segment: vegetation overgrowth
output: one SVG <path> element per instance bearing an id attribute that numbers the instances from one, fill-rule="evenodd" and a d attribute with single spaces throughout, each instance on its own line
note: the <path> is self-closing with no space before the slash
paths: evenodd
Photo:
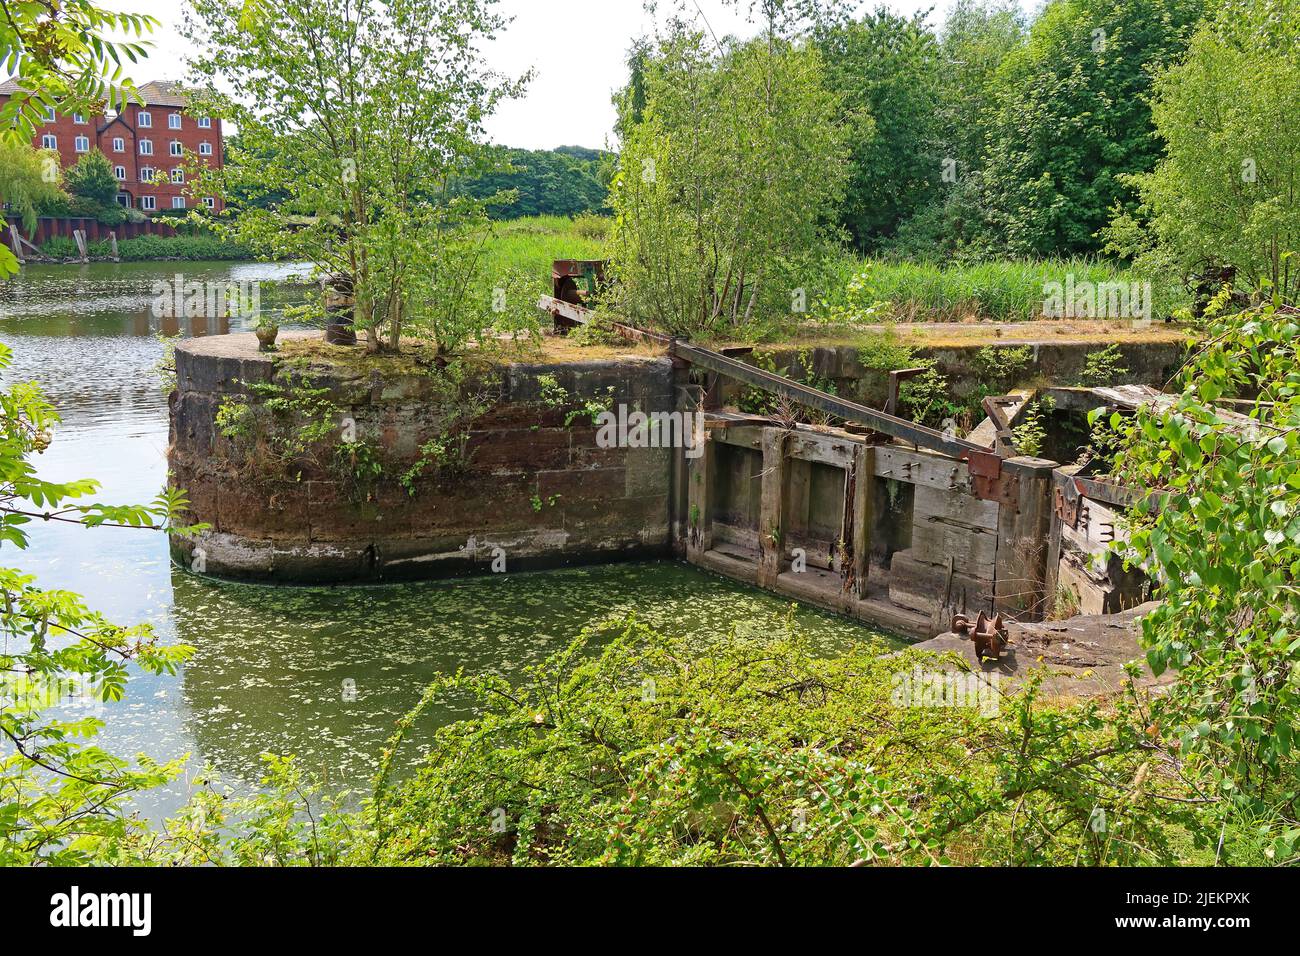
<path id="1" fill-rule="evenodd" d="M 1297 863 L 1300 849 L 1295 728 L 1300 722 L 1300 447 L 1295 250 L 1296 0 L 1056 0 L 1029 23 L 1015 8 L 960 0 L 944 31 L 882 10 L 852 21 L 815 3 L 762 2 L 753 38 L 713 38 L 679 16 L 635 47 L 617 113 L 624 148 L 612 182 L 609 238 L 600 219 L 510 225 L 493 240 L 487 212 L 510 195 L 469 195 L 455 183 L 501 162 L 483 142 L 483 120 L 522 83 L 487 71 L 474 43 L 504 25 L 491 0 L 362 0 L 346 11 L 322 0 L 280 5 L 198 0 L 187 33 L 200 49 L 193 94 L 199 109 L 237 121 L 246 161 L 187 178 L 232 204 L 218 231 L 268 258 L 309 258 L 376 355 L 417 337 L 450 387 L 464 370 L 459 354 L 536 325 L 532 301 L 557 250 L 546 231 L 564 229 L 576 256 L 606 247 L 613 264 L 605 306 L 672 333 L 755 341 L 789 326 L 792 317 L 869 326 L 901 315 L 1027 319 L 1052 285 L 1152 282 L 1149 319 L 1192 297 L 1203 339 L 1172 384 L 1172 401 L 1093 419 L 1098 469 L 1158 493 L 1121 522 L 1118 557 L 1150 574 L 1162 606 L 1141 621 L 1146 668 L 1177 676 L 1167 693 L 1147 694 L 1136 662 L 1119 694 L 1085 703 L 1046 699 L 1036 680 L 1003 688 L 947 659 L 856 653 L 816 660 L 792 631 L 757 642 L 733 637 L 700 656 L 632 621 L 597 628 L 514 686 L 492 675 L 445 674 L 425 694 L 474 696 L 478 715 L 442 728 L 420 774 L 399 784 L 390 771 L 415 715 L 402 720 L 360 809 L 332 801 L 290 756 L 269 756 L 264 791 L 232 800 L 215 779 L 187 811 L 157 830 L 128 815 L 130 798 L 175 776 L 180 765 L 123 760 L 92 743 L 103 722 L 55 709 L 71 688 L 91 704 L 122 698 L 130 664 L 160 674 L 182 665 L 188 648 L 161 645 L 148 625 L 121 627 L 14 569 L 2 569 L 0 863 L 1024 864 Z M 36 385 L 17 382 L 0 391 L 0 544 L 22 549 L 48 520 L 186 534 L 184 494 L 173 490 L 140 507 L 93 504 L 94 481 L 47 482 L 34 467 L 58 419 Z M 125 94 L 104 34 L 153 26 L 78 2 L 51 21 L 37 4 L 13 5 L 0 37 L 28 93 L 0 112 L 6 146 L 30 137 L 42 105 L 85 110 Z M 226 438 L 260 441 L 292 460 L 314 395 L 310 387 L 269 394 L 264 423 L 253 408 L 231 408 L 221 422 Z M 49 165 L 28 154 L 0 176 L 24 218 L 39 200 Z M 951 399 L 932 367 L 902 397 L 920 421 L 949 416 Z M 1099 348 L 1086 373 L 1102 382 L 1118 368 L 1115 352 Z M 423 466 L 455 463 L 454 429 Z M 952 707 L 933 681 L 975 695 L 975 706 Z M 75 177 L 94 202 L 103 174 L 89 165 Z M 346 91 L 326 112 L 314 86 Z M 1045 426 L 1035 419 L 1025 441 L 1043 441 Z M 51 33 L 67 57 L 50 62 Z"/>

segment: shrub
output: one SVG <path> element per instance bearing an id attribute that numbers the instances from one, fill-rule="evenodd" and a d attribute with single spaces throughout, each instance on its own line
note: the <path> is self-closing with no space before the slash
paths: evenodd
<path id="1" fill-rule="evenodd" d="M 71 194 L 101 206 L 115 206 L 120 185 L 113 173 L 112 165 L 100 150 L 96 148 L 85 154 L 64 174 L 66 188 Z"/>
<path id="2" fill-rule="evenodd" d="M 216 790 L 203 790 L 198 810 L 168 824 L 170 840 L 151 841 L 142 848 L 147 862 L 233 862 L 461 865 L 503 864 L 742 865 L 842 865 L 858 863 L 1109 864 L 1168 862 L 1178 857 L 1171 835 L 1182 829 L 1201 832 L 1175 755 L 1142 731 L 1149 701 L 1129 688 L 1113 707 L 1047 705 L 1033 681 L 1012 694 L 972 676 L 983 706 L 944 706 L 920 680 L 953 662 L 911 650 L 890 658 L 864 646 L 832 660 L 815 658 L 792 630 L 768 640 L 729 635 L 703 654 L 630 620 L 595 627 L 514 685 L 495 675 L 453 675 L 435 681 L 386 748 L 371 801 L 358 813 L 331 809 L 303 818 L 311 784 L 293 763 L 271 760 L 267 782 L 271 792 L 246 801 L 225 801 Z M 477 701 L 478 716 L 444 727 L 429 742 L 429 758 L 417 777 L 395 786 L 389 778 L 393 755 L 421 709 L 446 694 Z"/>

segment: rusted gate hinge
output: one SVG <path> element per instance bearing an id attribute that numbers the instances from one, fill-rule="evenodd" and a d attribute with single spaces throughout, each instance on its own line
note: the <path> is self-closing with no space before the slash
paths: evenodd
<path id="1" fill-rule="evenodd" d="M 974 496 L 982 500 L 993 501 L 1013 507 L 1018 507 L 1019 487 L 1019 480 L 1016 475 L 1004 472 L 1002 465 L 1003 459 L 995 453 L 970 451 L 965 455 L 971 480 L 971 489 Z"/>

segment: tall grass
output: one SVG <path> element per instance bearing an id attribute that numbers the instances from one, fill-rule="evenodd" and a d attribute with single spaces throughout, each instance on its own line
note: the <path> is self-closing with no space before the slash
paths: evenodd
<path id="1" fill-rule="evenodd" d="M 609 220 L 589 214 L 572 219 L 558 216 L 540 216 L 495 223 L 484 248 L 486 269 L 490 272 L 510 271 L 525 274 L 549 287 L 551 263 L 557 259 L 596 259 L 604 257 Z"/>
<path id="2" fill-rule="evenodd" d="M 1046 282 L 1064 283 L 1072 275 L 1074 285 L 1113 283 L 1151 282 L 1152 319 L 1161 320 L 1189 304 L 1190 298 L 1177 279 L 1142 275 L 1119 264 L 1091 258 L 1052 259 L 1039 261 L 998 261 L 962 266 L 942 266 L 922 262 L 867 260 L 845 255 L 828 262 L 818 283 L 831 313 L 847 304 L 849 284 L 865 272 L 866 279 L 852 295 L 858 302 L 877 300 L 890 304 L 876 315 L 873 321 L 930 322 L 1026 321 L 1042 318 Z M 588 215 L 572 219 L 556 216 L 541 216 L 496 223 L 484 247 L 485 269 L 490 276 L 508 272 L 527 276 L 530 285 L 541 291 L 549 287 L 551 262 L 557 258 L 596 259 L 606 256 L 609 219 Z"/>
<path id="3" fill-rule="evenodd" d="M 1152 318 L 1161 320 L 1188 303 L 1190 299 L 1177 280 L 1141 275 L 1117 264 L 1089 258 L 1054 259 L 1030 262 L 1014 261 L 995 261 L 966 266 L 943 267 L 929 263 L 859 260 L 845 257 L 832 268 L 828 301 L 834 306 L 838 291 L 846 288 L 856 275 L 866 272 L 865 295 L 892 304 L 887 314 L 899 321 L 933 322 L 1022 321 L 1042 318 L 1046 282 L 1064 283 L 1070 275 L 1076 288 L 1084 284 L 1151 282 Z"/>

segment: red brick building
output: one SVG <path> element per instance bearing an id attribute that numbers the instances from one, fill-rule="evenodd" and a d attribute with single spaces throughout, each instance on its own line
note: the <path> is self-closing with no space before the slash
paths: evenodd
<path id="1" fill-rule="evenodd" d="M 185 100 L 170 82 L 151 82 L 138 86 L 138 95 L 132 98 L 121 113 L 60 115 L 50 112 L 32 140 L 35 147 L 56 150 L 65 170 L 93 148 L 98 148 L 108 159 L 120 184 L 118 203 L 148 212 L 205 206 L 213 211 L 223 208 L 219 198 L 192 195 L 184 179 L 183 156 L 191 153 L 208 166 L 221 167 L 224 157 L 221 119 L 192 116 L 187 110 Z M 19 89 L 12 80 L 0 84 L 0 103 Z"/>

